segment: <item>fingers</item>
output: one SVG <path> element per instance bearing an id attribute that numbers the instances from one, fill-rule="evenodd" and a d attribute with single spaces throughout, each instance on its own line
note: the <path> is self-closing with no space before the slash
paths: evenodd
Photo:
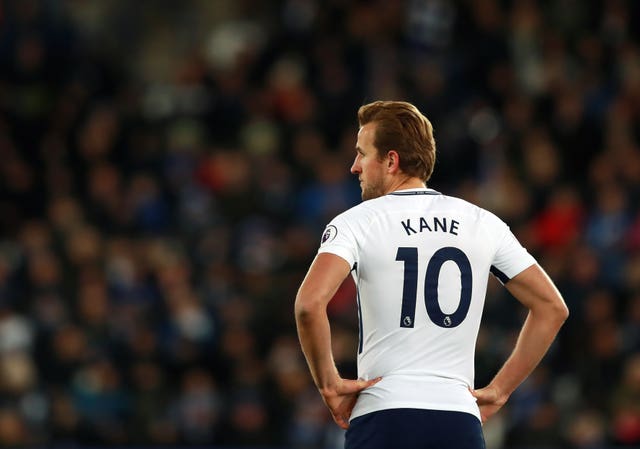
<path id="1" fill-rule="evenodd" d="M 333 416 L 334 420 L 339 427 L 345 430 L 348 429 L 349 425 L 349 419 L 341 416 L 335 416 L 336 415 Z"/>
<path id="2" fill-rule="evenodd" d="M 482 423 L 484 423 L 499 411 L 505 402 L 506 401 L 501 400 L 498 392 L 495 387 L 490 386 L 476 390 L 469 388 L 470 392 L 475 399 L 479 409 Z"/>
<path id="3" fill-rule="evenodd" d="M 383 379 L 379 376 L 378 378 L 367 380 L 360 379 L 356 380 L 344 380 L 339 389 L 340 394 L 349 394 L 358 393 L 367 388 L 377 383 Z"/>
<path id="4" fill-rule="evenodd" d="M 369 387 L 379 382 L 383 378 L 379 377 L 378 378 L 367 380 L 360 379 L 356 380 L 342 379 L 338 384 L 336 389 L 330 394 L 322 394 L 325 401 L 331 412 L 333 418 L 336 424 L 343 429 L 349 428 L 349 421 L 351 414 L 353 408 L 360 392 Z"/>
<path id="5" fill-rule="evenodd" d="M 341 400 L 338 403 L 328 404 L 333 418 L 337 425 L 344 429 L 348 429 L 351 415 L 356 400 L 356 396 L 352 395 L 351 397 L 348 397 Z"/>

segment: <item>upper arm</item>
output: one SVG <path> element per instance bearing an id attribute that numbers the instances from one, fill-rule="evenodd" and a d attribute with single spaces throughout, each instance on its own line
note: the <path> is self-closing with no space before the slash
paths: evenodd
<path id="1" fill-rule="evenodd" d="M 298 291 L 296 298 L 296 313 L 302 313 L 317 307 L 324 308 L 333 297 L 340 286 L 351 270 L 351 268 L 347 261 L 341 257 L 331 253 L 321 253 L 316 256 L 309 269 Z"/>
<path id="2" fill-rule="evenodd" d="M 553 313 L 564 320 L 568 315 L 568 310 L 560 293 L 546 273 L 538 264 L 534 264 L 517 275 L 507 282 L 505 286 L 512 295 L 526 307 L 532 311 L 545 310 Z"/>

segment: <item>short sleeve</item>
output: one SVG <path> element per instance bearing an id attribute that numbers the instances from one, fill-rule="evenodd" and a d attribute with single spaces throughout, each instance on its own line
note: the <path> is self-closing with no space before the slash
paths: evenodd
<path id="1" fill-rule="evenodd" d="M 333 219 L 325 229 L 321 237 L 320 246 L 318 250 L 318 254 L 323 253 L 330 253 L 339 256 L 347 261 L 352 268 L 358 260 L 358 248 L 355 234 L 343 214 Z"/>
<path id="2" fill-rule="evenodd" d="M 490 269 L 493 274 L 504 284 L 523 271 L 536 263 L 535 259 L 520 243 L 509 228 L 504 222 L 500 221 L 502 229 L 502 237 L 498 243 L 497 249 Z"/>

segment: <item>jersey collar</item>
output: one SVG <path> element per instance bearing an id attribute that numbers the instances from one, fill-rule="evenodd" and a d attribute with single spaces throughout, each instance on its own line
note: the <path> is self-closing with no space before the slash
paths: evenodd
<path id="1" fill-rule="evenodd" d="M 395 191 L 388 194 L 388 195 L 399 196 L 427 195 L 441 195 L 441 193 L 432 189 L 428 188 L 413 188 L 411 189 L 404 189 Z"/>

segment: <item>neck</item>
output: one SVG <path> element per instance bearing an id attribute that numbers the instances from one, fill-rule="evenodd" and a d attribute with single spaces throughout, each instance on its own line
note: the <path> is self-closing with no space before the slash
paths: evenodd
<path id="1" fill-rule="evenodd" d="M 416 177 L 406 177 L 408 178 L 401 179 L 396 182 L 392 183 L 387 191 L 389 193 L 400 190 L 421 188 L 425 188 L 426 186 L 424 182 L 420 179 Z"/>

